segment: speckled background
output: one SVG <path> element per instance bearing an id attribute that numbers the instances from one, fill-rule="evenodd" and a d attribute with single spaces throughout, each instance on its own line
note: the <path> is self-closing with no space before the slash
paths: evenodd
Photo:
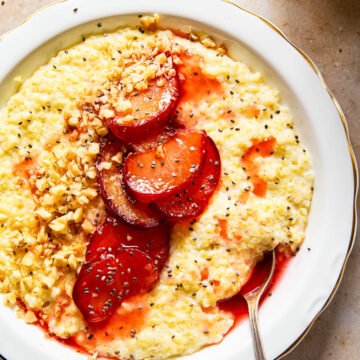
<path id="1" fill-rule="evenodd" d="M 286 35 L 299 47 L 303 49 L 315 62 L 324 76 L 328 86 L 339 101 L 345 113 L 349 126 L 352 143 L 357 157 L 360 158 L 360 0 L 233 0 L 243 7 L 265 17 L 281 28 Z M 291 360 L 360 360 L 360 245 L 358 240 L 350 259 L 340 288 L 332 303 L 320 317 L 304 340 L 286 359 Z M 52 1 L 46 0 L 0 0 L 0 34 L 18 25 L 30 14 L 42 6 Z"/>

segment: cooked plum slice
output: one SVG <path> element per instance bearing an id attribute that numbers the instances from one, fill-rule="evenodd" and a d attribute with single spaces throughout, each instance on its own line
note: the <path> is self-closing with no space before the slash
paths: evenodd
<path id="1" fill-rule="evenodd" d="M 109 208 L 124 221 L 130 225 L 141 228 L 151 228 L 159 226 L 163 222 L 160 216 L 154 213 L 144 204 L 130 197 L 125 195 L 125 184 L 123 183 L 122 164 L 124 153 L 123 143 L 111 134 L 101 140 L 100 147 L 100 155 L 97 160 L 96 166 L 102 197 Z"/>
<path id="2" fill-rule="evenodd" d="M 105 223 L 98 226 L 95 232 L 90 239 L 86 254 L 85 261 L 81 269 L 73 289 L 73 300 L 83 315 L 85 320 L 92 325 L 101 324 L 111 316 L 124 299 L 133 295 L 150 290 L 155 284 L 168 257 L 169 249 L 169 230 L 167 226 L 149 230 L 138 230 L 131 227 L 113 217 L 108 217 Z"/>
<path id="3" fill-rule="evenodd" d="M 90 261 L 84 264 L 75 283 L 73 290 L 73 299 L 86 321 L 91 324 L 98 324 L 103 322 L 109 318 L 115 311 L 122 301 L 128 297 L 151 289 L 158 278 L 158 273 L 154 271 L 157 267 L 152 259 L 143 252 L 135 249 L 136 250 L 123 250 L 117 253 L 101 253 Z"/>
<path id="4" fill-rule="evenodd" d="M 103 252 L 117 252 L 126 249 L 137 249 L 142 251 L 157 261 L 156 265 L 161 269 L 168 257 L 169 241 L 169 229 L 167 224 L 154 229 L 140 230 L 133 228 L 113 217 L 108 217 L 105 223 L 98 226 L 91 238 L 86 253 L 86 261 L 89 261 L 98 255 Z"/>
<path id="5" fill-rule="evenodd" d="M 183 191 L 173 194 L 166 198 L 156 201 L 154 205 L 157 211 L 169 219 L 180 219 L 193 218 L 198 216 L 202 213 L 218 184 L 221 171 L 221 165 L 219 152 L 215 144 L 211 138 L 207 136 L 207 156 L 201 174 L 187 187 Z"/>
<path id="6" fill-rule="evenodd" d="M 143 152 L 151 150 L 162 144 L 166 143 L 173 135 L 174 137 L 175 131 L 176 131 L 171 122 L 165 124 L 165 126 L 160 130 L 159 128 L 159 133 L 153 134 L 139 142 L 128 143 L 127 145 L 131 150 L 139 152 Z"/>
<path id="7" fill-rule="evenodd" d="M 137 199 L 146 203 L 167 197 L 186 188 L 201 171 L 207 153 L 206 144 L 206 135 L 204 131 L 185 129 L 176 130 L 175 134 L 169 141 L 155 149 L 145 152 L 138 152 L 129 154 L 125 161 L 123 173 L 124 175 L 124 181 Z"/>
<path id="8" fill-rule="evenodd" d="M 164 82 L 164 86 L 158 86 L 157 80 L 152 81 L 147 89 L 139 92 L 134 91 L 125 98 L 129 100 L 132 106 L 132 114 L 133 120 L 129 121 L 123 122 L 124 114 L 116 114 L 115 117 L 107 120 L 107 124 L 113 133 L 120 139 L 127 143 L 138 143 L 143 139 L 154 136 L 158 133 L 168 120 L 170 113 L 175 106 L 180 94 L 180 88 L 178 76 L 176 75 L 170 78 L 163 77 L 161 78 Z"/>

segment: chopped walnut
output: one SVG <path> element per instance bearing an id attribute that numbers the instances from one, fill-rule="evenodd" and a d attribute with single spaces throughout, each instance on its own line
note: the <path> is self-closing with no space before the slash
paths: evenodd
<path id="1" fill-rule="evenodd" d="M 144 16 L 140 18 L 140 22 L 147 30 L 154 31 L 157 29 L 159 22 L 160 17 L 159 16 L 156 12 L 153 16 Z"/>

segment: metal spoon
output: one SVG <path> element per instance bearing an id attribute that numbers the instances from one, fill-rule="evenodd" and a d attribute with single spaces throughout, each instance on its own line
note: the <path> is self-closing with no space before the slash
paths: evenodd
<path id="1" fill-rule="evenodd" d="M 270 270 L 268 275 L 265 281 L 259 286 L 245 294 L 242 294 L 246 301 L 247 302 L 251 328 L 254 350 L 256 360 L 266 360 L 260 333 L 259 328 L 258 314 L 258 310 L 259 302 L 263 293 L 268 285 L 273 275 L 275 266 L 275 250 L 272 250 L 272 261 Z"/>

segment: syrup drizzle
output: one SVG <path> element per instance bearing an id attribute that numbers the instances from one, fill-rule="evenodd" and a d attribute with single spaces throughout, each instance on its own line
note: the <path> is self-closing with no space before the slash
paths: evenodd
<path id="1" fill-rule="evenodd" d="M 208 101 L 213 94 L 221 98 L 224 94 L 224 90 L 220 82 L 216 79 L 210 77 L 203 73 L 201 64 L 203 63 L 203 58 L 199 55 L 195 54 L 191 54 L 185 51 L 179 56 L 183 63 L 178 66 L 178 72 L 181 85 L 181 94 L 174 115 L 176 123 L 185 127 L 194 127 L 199 119 L 196 109 L 200 102 Z"/>
<path id="2" fill-rule="evenodd" d="M 232 314 L 234 321 L 232 328 L 230 328 L 228 332 L 232 330 L 243 320 L 248 317 L 248 311 L 247 304 L 243 296 L 251 290 L 262 284 L 265 280 L 271 266 L 271 256 L 265 256 L 263 261 L 261 261 L 255 266 L 249 279 L 240 292 L 231 298 L 219 301 L 218 305 L 221 310 L 229 312 Z M 276 256 L 274 274 L 268 286 L 265 290 L 261 298 L 259 305 L 261 305 L 272 293 L 281 279 L 291 258 L 288 254 L 280 251 L 276 248 Z"/>
<path id="3" fill-rule="evenodd" d="M 256 196 L 261 197 L 265 197 L 267 192 L 267 182 L 258 175 L 259 167 L 255 160 L 260 156 L 264 158 L 271 156 L 274 150 L 276 144 L 276 140 L 274 137 L 270 137 L 263 140 L 259 140 L 255 139 L 252 140 L 253 145 L 248 149 L 246 151 L 241 160 L 241 163 L 244 167 L 246 173 L 250 176 L 250 180 L 253 186 L 253 192 Z M 239 201 L 241 202 L 246 202 L 247 198 L 246 196 Z"/>

